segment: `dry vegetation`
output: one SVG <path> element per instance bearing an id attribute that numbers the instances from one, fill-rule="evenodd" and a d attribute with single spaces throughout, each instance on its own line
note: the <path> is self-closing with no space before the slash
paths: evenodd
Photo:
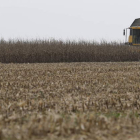
<path id="1" fill-rule="evenodd" d="M 97 140 L 138 140 L 140 136 L 140 66 L 139 62 L 135 62 L 115 63 L 109 62 L 107 63 L 67 63 L 33 64 L 0 64 L 0 140 L 40 140 L 38 139 L 47 140 L 82 140 L 86 139 Z"/>
<path id="2" fill-rule="evenodd" d="M 30 41 L 26 40 L 12 40 L 6 41 L 2 39 L 0 41 L 0 62 L 5 63 L 11 63 L 9 62 L 18 63 L 36 63 L 57 62 L 110 62 L 135 61 L 139 61 L 140 59 L 140 48 L 138 47 L 127 46 L 120 43 L 112 42 L 108 43 L 104 41 L 100 42 L 101 43 L 96 42 L 78 41 L 80 42 L 72 41 L 67 41 L 47 40 L 34 40 Z"/>

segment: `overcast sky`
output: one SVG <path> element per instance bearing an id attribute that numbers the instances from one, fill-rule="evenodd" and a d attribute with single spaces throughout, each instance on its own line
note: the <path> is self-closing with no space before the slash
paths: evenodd
<path id="1" fill-rule="evenodd" d="M 135 18 L 140 18 L 140 12 L 139 8 L 140 0 L 133 0 L 135 1 L 129 0 L 0 0 L 0 37 L 7 39 L 11 38 L 13 39 L 17 38 L 26 39 L 40 38 L 47 39 L 51 38 L 60 39 L 67 40 L 65 39 L 76 40 L 82 39 L 87 40 L 95 40 L 99 41 L 103 39 L 110 41 L 123 41 L 124 39 L 123 33 L 123 29 L 129 27 Z"/>

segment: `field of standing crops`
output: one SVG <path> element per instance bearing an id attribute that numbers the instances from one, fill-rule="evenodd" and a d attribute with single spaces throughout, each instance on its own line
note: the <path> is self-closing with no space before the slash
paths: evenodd
<path id="1" fill-rule="evenodd" d="M 126 62 L 139 61 L 140 59 L 140 47 L 136 46 L 132 46 L 124 45 L 123 43 L 115 42 L 108 42 L 104 41 L 100 42 L 90 41 L 82 41 L 84 40 L 79 41 L 75 41 L 47 40 L 12 40 L 6 41 L 2 39 L 0 41 L 0 62 L 5 63 L 42 63 L 73 62 Z"/>
<path id="2" fill-rule="evenodd" d="M 29 64 L 0 64 L 0 140 L 77 140 L 131 140 L 138 140 L 140 136 L 140 62 L 128 62 L 122 63 L 108 62 L 106 63 L 51 63 L 47 64 L 43 63 Z"/>

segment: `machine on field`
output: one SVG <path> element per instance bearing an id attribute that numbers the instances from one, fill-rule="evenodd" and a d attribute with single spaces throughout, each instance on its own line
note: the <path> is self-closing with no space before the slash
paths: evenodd
<path id="1" fill-rule="evenodd" d="M 140 45 L 140 18 L 137 19 L 136 18 L 130 27 L 123 30 L 125 31 L 123 33 L 125 37 L 125 44 L 130 45 L 135 45 L 133 46 Z M 130 30 L 130 34 L 128 40 L 127 37 L 127 30 L 129 29 Z"/>

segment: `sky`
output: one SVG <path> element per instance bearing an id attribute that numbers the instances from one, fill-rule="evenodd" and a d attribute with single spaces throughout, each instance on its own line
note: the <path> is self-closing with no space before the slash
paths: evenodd
<path id="1" fill-rule="evenodd" d="M 51 38 L 63 40 L 86 40 L 93 41 L 91 40 L 99 41 L 103 40 L 110 41 L 124 41 L 125 37 L 123 35 L 123 29 L 129 27 L 136 18 L 140 18 L 140 12 L 139 8 L 140 0 L 134 0 L 132 3 L 132 0 L 0 0 L 0 37 L 6 40 L 9 39 L 51 39 Z"/>

